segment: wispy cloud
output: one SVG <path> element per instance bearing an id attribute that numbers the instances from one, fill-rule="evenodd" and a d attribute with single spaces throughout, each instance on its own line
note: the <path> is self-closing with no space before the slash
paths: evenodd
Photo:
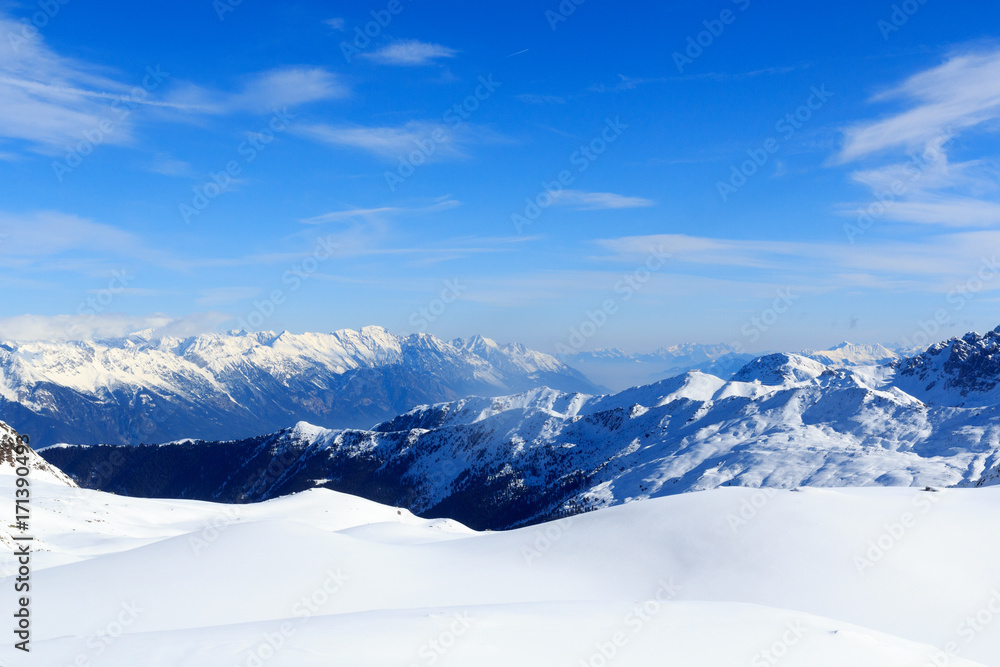
<path id="1" fill-rule="evenodd" d="M 332 29 L 342 32 L 346 29 L 346 23 L 344 18 L 331 18 L 324 21 L 323 23 L 328 26 Z"/>
<path id="2" fill-rule="evenodd" d="M 40 270 L 67 271 L 96 274 L 111 268 L 118 268 L 124 263 L 131 265 L 136 261 L 168 268 L 182 268 L 187 266 L 186 261 L 164 250 L 152 247 L 136 235 L 113 226 L 72 215 L 49 211 L 28 214 L 12 214 L 0 212 L 0 254 L 3 258 L 3 269 L 19 269 L 36 268 Z"/>
<path id="3" fill-rule="evenodd" d="M 618 74 L 618 81 L 614 84 L 609 84 L 601 83 L 592 85 L 588 88 L 588 92 L 601 93 L 632 90 L 644 85 L 654 83 L 664 83 L 670 81 L 672 77 L 632 77 L 620 74 Z"/>
<path id="4" fill-rule="evenodd" d="M 321 67 L 298 66 L 274 69 L 248 77 L 245 81 L 241 91 L 233 97 L 230 103 L 232 107 L 245 109 L 251 111 L 269 111 L 287 106 L 296 106 L 307 103 L 345 97 L 350 92 L 337 76 Z"/>
<path id="5" fill-rule="evenodd" d="M 167 336 L 184 338 L 216 330 L 220 324 L 231 319 L 229 315 L 216 312 L 208 312 L 176 317 L 160 313 L 143 316 L 135 316 L 115 313 L 45 316 L 28 314 L 0 319 L 0 339 L 19 342 L 40 341 L 86 340 L 120 338 L 139 332 L 145 332 L 155 338 Z"/>
<path id="6" fill-rule="evenodd" d="M 49 48 L 41 37 L 15 39 L 0 38 L 0 138 L 26 141 L 36 150 L 47 152 L 64 150 L 64 145 L 82 140 L 84 131 L 97 131 L 102 122 L 112 118 L 109 100 L 126 96 L 129 88 L 110 79 L 96 67 L 59 55 Z M 132 120 L 115 118 L 114 132 L 104 133 L 106 143 L 127 144 L 132 138 Z M 20 35 L 23 25 L 0 15 L 0 36 Z"/>
<path id="7" fill-rule="evenodd" d="M 117 80 L 106 68 L 61 55 L 51 48 L 39 33 L 31 38 L 21 38 L 23 25 L 0 14 L 0 48 L 0 140 L 25 142 L 31 151 L 46 154 L 64 153 L 67 145 L 75 145 L 88 136 L 99 136 L 102 144 L 127 145 L 135 142 L 135 125 L 154 112 L 160 121 L 186 121 L 196 116 L 240 112 L 265 113 L 276 109 L 347 96 L 350 92 L 337 76 L 321 67 L 301 66 L 281 67 L 245 77 L 233 92 L 209 89 L 187 82 L 173 80 L 168 73 L 154 66 Z M 9 156 L 14 148 L 3 151 Z M 133 93 L 141 86 L 142 94 Z"/>
<path id="8" fill-rule="evenodd" d="M 460 207 L 462 202 L 446 197 L 440 199 L 429 205 L 416 207 L 387 207 L 365 208 L 351 208 L 332 212 L 301 220 L 301 222 L 308 224 L 319 224 L 341 222 L 362 219 L 384 218 L 402 215 L 415 215 L 435 213 Z"/>
<path id="9" fill-rule="evenodd" d="M 622 74 L 618 74 L 618 81 L 613 84 L 603 83 L 593 84 L 587 89 L 591 92 L 598 93 L 629 91 L 649 84 L 666 83 L 691 80 L 706 80 L 722 82 L 738 81 L 763 76 L 778 76 L 809 67 L 807 62 L 791 66 L 772 67 L 743 72 L 729 73 L 714 72 L 668 76 L 646 77 L 635 77 Z"/>
<path id="10" fill-rule="evenodd" d="M 182 160 L 175 159 L 166 154 L 159 153 L 155 156 L 154 160 L 146 165 L 146 169 L 150 172 L 167 176 L 180 177 L 189 177 L 194 175 L 195 173 L 190 164 Z"/>
<path id="11" fill-rule="evenodd" d="M 575 190 L 562 190 L 553 197 L 553 205 L 573 207 L 577 210 L 601 210 L 639 208 L 655 206 L 656 202 L 650 199 L 605 192 L 590 192 Z"/>
<path id="12" fill-rule="evenodd" d="M 420 66 L 430 64 L 441 58 L 453 58 L 458 52 L 453 49 L 438 44 L 422 42 L 417 40 L 404 40 L 395 42 L 363 56 L 380 64 L 402 66 Z"/>
<path id="13" fill-rule="evenodd" d="M 664 248 L 676 262 L 696 264 L 736 266 L 748 268 L 774 269 L 800 262 L 803 257 L 814 258 L 827 252 L 825 246 L 782 241 L 734 240 L 692 236 L 679 234 L 660 234 L 658 235 L 634 236 L 600 240 L 596 243 L 612 253 L 612 258 L 623 261 L 631 261 L 643 258 L 653 249 Z"/>
<path id="14" fill-rule="evenodd" d="M 286 107 L 293 107 L 309 103 L 346 97 L 351 93 L 340 78 L 323 67 L 307 66 L 285 66 L 243 77 L 234 92 L 205 88 L 189 82 L 176 82 L 164 98 L 172 106 L 197 114 L 220 115 L 238 112 L 266 113 Z"/>
<path id="15" fill-rule="evenodd" d="M 361 126 L 335 126 L 320 124 L 299 126 L 292 131 L 325 144 L 364 151 L 385 159 L 394 160 L 415 150 L 422 151 L 427 161 L 466 157 L 464 147 L 478 138 L 477 129 L 467 125 L 459 127 L 437 122 L 412 121 L 403 125 L 375 127 Z"/>
<path id="16" fill-rule="evenodd" d="M 541 105 L 546 104 L 564 104 L 566 100 L 563 96 L 540 94 L 532 94 L 520 94 L 516 96 L 518 99 L 527 104 Z"/>
<path id="17" fill-rule="evenodd" d="M 873 98 L 873 102 L 901 102 L 905 108 L 897 113 L 872 121 L 857 123 L 845 129 L 843 147 L 832 159 L 832 164 L 844 164 L 864 160 L 874 164 L 850 174 L 853 180 L 870 188 L 877 203 L 843 204 L 841 210 L 849 215 L 865 217 L 874 207 L 880 220 L 952 227 L 985 227 L 1000 224 L 1000 179 L 988 159 L 971 159 L 955 163 L 950 156 L 952 138 L 969 132 L 994 130 L 1000 115 L 1000 49 L 951 56 L 941 65 L 919 73 Z"/>
<path id="18" fill-rule="evenodd" d="M 758 270 L 770 280 L 782 280 L 794 275 L 794 283 L 832 289 L 868 282 L 886 287 L 942 291 L 951 288 L 958 281 L 966 280 L 980 268 L 984 258 L 1000 263 L 1000 231 L 977 231 L 933 235 L 929 238 L 913 240 L 875 240 L 863 246 L 824 243 L 713 238 L 674 234 L 634 236 L 600 240 L 596 243 L 610 254 L 602 259 L 624 262 L 641 262 L 653 248 L 669 252 L 672 264 L 704 267 L 717 274 L 735 268 L 738 274 L 744 269 Z M 1000 289 L 999 283 L 992 289 Z"/>
<path id="19" fill-rule="evenodd" d="M 1000 117 L 1000 50 L 979 53 L 953 56 L 942 65 L 912 76 L 900 85 L 872 98 L 876 102 L 900 101 L 911 106 L 907 110 L 873 122 L 865 122 L 846 128 L 844 145 L 836 158 L 839 163 L 845 163 L 889 149 L 922 150 L 926 145 L 942 135 L 951 135 Z"/>

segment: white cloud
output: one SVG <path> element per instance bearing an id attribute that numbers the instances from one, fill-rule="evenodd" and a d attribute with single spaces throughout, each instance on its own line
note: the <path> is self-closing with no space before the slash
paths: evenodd
<path id="1" fill-rule="evenodd" d="M 267 113 L 286 107 L 294 107 L 302 104 L 346 97 L 350 92 L 338 76 L 321 67 L 307 66 L 285 66 L 243 77 L 238 88 L 232 92 L 205 88 L 189 82 L 175 82 L 165 97 L 168 107 L 191 112 L 186 115 L 224 115 L 238 112 Z"/>
<path id="2" fill-rule="evenodd" d="M 154 66 L 131 74 L 127 83 L 114 79 L 107 69 L 57 54 L 37 31 L 33 37 L 24 37 L 23 24 L 0 15 L 0 109 L 0 140 L 17 140 L 27 142 L 31 150 L 50 155 L 66 153 L 66 146 L 74 146 L 87 139 L 96 144 L 128 145 L 134 141 L 136 123 L 144 116 L 138 111 L 155 112 L 162 121 L 185 121 L 202 114 L 224 114 L 242 111 L 264 113 L 285 107 L 346 96 L 349 92 L 337 76 L 321 67 L 299 66 L 281 67 L 246 77 L 235 92 L 211 90 L 186 82 L 172 80 L 169 74 Z"/>
<path id="3" fill-rule="evenodd" d="M 880 220 L 954 227 L 994 227 L 1000 224 L 1000 203 L 982 200 L 971 197 L 953 196 L 937 196 L 925 194 L 914 200 L 901 199 L 885 207 L 879 217 Z M 866 213 L 866 208 L 852 208 L 847 211 L 850 215 L 860 217 Z"/>
<path id="4" fill-rule="evenodd" d="M 335 30 L 342 32 L 345 31 L 346 23 L 344 18 L 331 18 L 322 22 L 326 25 Z"/>
<path id="5" fill-rule="evenodd" d="M 335 222 L 341 222 L 360 219 L 380 219 L 400 215 L 434 213 L 459 207 L 462 202 L 446 197 L 438 200 L 431 205 L 416 207 L 388 207 L 366 208 L 355 208 L 332 212 L 301 220 L 301 222 L 308 224 L 319 224 Z"/>
<path id="6" fill-rule="evenodd" d="M 655 202 L 649 199 L 604 192 L 588 192 L 576 190 L 562 190 L 554 196 L 554 205 L 573 207 L 578 210 L 600 210 L 638 208 L 655 206 Z"/>
<path id="7" fill-rule="evenodd" d="M 421 151 L 427 161 L 464 157 L 463 145 L 472 141 L 476 134 L 467 126 L 457 128 L 441 123 L 417 121 L 412 121 L 400 126 L 367 127 L 363 126 L 334 126 L 318 124 L 297 127 L 294 131 L 305 136 L 330 145 L 361 150 L 389 160 L 395 160 L 414 151 Z"/>
<path id="8" fill-rule="evenodd" d="M 597 244 L 611 253 L 607 259 L 625 263 L 642 263 L 653 249 L 670 253 L 670 264 L 711 268 L 712 275 L 718 275 L 729 269 L 736 269 L 738 275 L 747 275 L 743 269 L 761 270 L 769 281 L 787 280 L 791 284 L 836 289 L 862 281 L 874 281 L 884 286 L 904 286 L 931 291 L 944 291 L 974 275 L 982 265 L 984 258 L 1000 264 L 1000 231 L 978 231 L 934 235 L 927 239 L 901 241 L 875 240 L 863 245 L 710 238 L 675 234 L 636 236 L 599 240 Z M 999 282 L 992 289 L 1000 289 Z"/>
<path id="9" fill-rule="evenodd" d="M 0 234 L 4 235 L 2 250 L 6 254 L 11 254 L 21 257 L 48 257 L 71 250 L 96 250 L 103 254 L 118 255 L 132 255 L 143 250 L 142 244 L 137 237 L 114 227 L 71 215 L 54 212 L 41 212 L 25 216 L 20 215 L 0 214 Z"/>
<path id="10" fill-rule="evenodd" d="M 246 79 L 242 91 L 234 96 L 230 101 L 229 107 L 254 111 L 269 111 L 288 106 L 295 106 L 307 103 L 345 97 L 349 91 L 334 74 L 321 67 L 283 67 L 260 73 Z"/>
<path id="11" fill-rule="evenodd" d="M 623 261 L 636 261 L 644 259 L 653 249 L 671 253 L 671 260 L 683 263 L 766 269 L 777 268 L 799 262 L 804 258 L 813 258 L 827 251 L 827 246 L 792 242 L 734 240 L 699 237 L 677 234 L 661 234 L 657 235 L 636 236 L 599 240 L 598 244 L 613 253 L 613 258 Z"/>
<path id="12" fill-rule="evenodd" d="M 921 150 L 938 137 L 950 136 L 1000 117 L 1000 50 L 953 56 L 944 64 L 911 77 L 902 84 L 875 97 L 874 101 L 888 101 L 899 100 L 910 105 L 908 110 L 876 121 L 857 124 L 845 130 L 845 144 L 836 159 L 842 164 L 889 149 L 904 149 L 911 152 Z"/>
<path id="13" fill-rule="evenodd" d="M 364 56 L 380 64 L 407 66 L 418 66 L 432 63 L 437 59 L 453 57 L 458 54 L 456 50 L 437 44 L 421 42 L 417 40 L 403 40 L 391 44 Z"/>
<path id="14" fill-rule="evenodd" d="M 0 212 L 0 254 L 3 269 L 29 269 L 63 271 L 73 271 L 89 274 L 97 274 L 139 262 L 165 267 L 179 269 L 189 265 L 187 260 L 177 258 L 163 250 L 149 246 L 136 235 L 113 226 L 72 215 L 49 211 L 27 214 L 13 214 Z"/>
<path id="15" fill-rule="evenodd" d="M 108 79 L 95 67 L 72 59 L 61 57 L 49 48 L 40 37 L 23 38 L 23 25 L 0 15 L 0 101 L 0 138 L 28 141 L 37 150 L 50 153 L 82 140 L 86 131 L 98 131 L 102 121 L 114 120 L 114 132 L 106 133 L 106 143 L 123 144 L 131 140 L 132 122 L 112 114 L 108 100 L 128 95 L 128 87 Z"/>
<path id="16" fill-rule="evenodd" d="M 901 84 L 875 97 L 874 101 L 901 101 L 908 108 L 882 119 L 855 124 L 845 131 L 844 145 L 833 161 L 840 164 L 881 158 L 889 162 L 856 171 L 851 175 L 853 180 L 870 188 L 874 197 L 871 201 L 841 206 L 847 214 L 863 217 L 869 225 L 872 217 L 889 221 L 953 227 L 985 227 L 1000 224 L 1000 181 L 986 156 L 957 162 L 950 160 L 950 140 L 964 133 L 994 129 L 1000 116 L 1000 49 L 952 56 L 943 64 L 910 77 Z"/>
<path id="17" fill-rule="evenodd" d="M 138 316 L 115 313 L 45 316 L 28 314 L 0 319 L 0 340 L 24 342 L 42 340 L 46 341 L 89 340 L 125 337 L 133 333 L 146 331 L 154 337 L 172 336 L 184 338 L 217 330 L 220 324 L 231 319 L 229 315 L 216 312 L 207 312 L 178 317 L 161 314 Z"/>

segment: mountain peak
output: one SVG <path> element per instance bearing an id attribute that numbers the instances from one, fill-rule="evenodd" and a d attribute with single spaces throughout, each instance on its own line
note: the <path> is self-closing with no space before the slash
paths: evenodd
<path id="1" fill-rule="evenodd" d="M 749 382 L 758 381 L 762 384 L 774 386 L 795 383 L 812 381 L 830 370 L 827 366 L 812 359 L 796 354 L 777 353 L 759 357 L 751 361 L 738 371 L 733 377 L 734 381 Z"/>
<path id="2" fill-rule="evenodd" d="M 905 391 L 925 401 L 936 404 L 957 406 L 992 405 L 1000 398 L 1000 327 L 984 334 L 973 332 L 928 347 L 925 351 L 898 364 L 894 383 Z"/>
<path id="3" fill-rule="evenodd" d="M 276 431 L 299 419 L 327 427 L 366 427 L 393 417 L 419 404 L 438 402 L 468 395 L 496 396 L 546 385 L 562 390 L 593 392 L 600 389 L 576 371 L 550 356 L 518 345 L 500 345 L 480 335 L 463 348 L 425 333 L 398 338 L 382 326 L 365 326 L 359 331 L 344 329 L 331 334 L 276 332 L 211 333 L 185 339 L 166 339 L 147 341 L 34 342 L 0 347 L 0 404 L 16 404 L 20 425 L 44 445 L 68 439 L 84 443 L 163 442 L 186 438 L 223 439 Z"/>

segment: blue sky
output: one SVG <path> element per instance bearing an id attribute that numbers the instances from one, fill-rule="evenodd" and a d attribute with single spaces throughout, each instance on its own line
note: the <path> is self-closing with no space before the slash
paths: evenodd
<path id="1" fill-rule="evenodd" d="M 379 324 L 397 333 L 424 331 L 447 338 L 480 334 L 549 351 L 617 347 L 637 351 L 683 342 L 725 342 L 752 351 L 827 347 L 840 341 L 919 343 L 1000 325 L 1000 206 L 996 154 L 1000 112 L 1000 6 L 992 2 L 854 2 L 774 5 L 756 0 L 643 3 L 510 2 L 492 7 L 460 2 L 287 3 L 187 1 L 155 5 L 56 1 L 0 4 L 0 279 L 4 286 L 0 336 L 10 338 L 110 336 L 149 327 L 171 336 L 234 328 L 317 332 Z"/>

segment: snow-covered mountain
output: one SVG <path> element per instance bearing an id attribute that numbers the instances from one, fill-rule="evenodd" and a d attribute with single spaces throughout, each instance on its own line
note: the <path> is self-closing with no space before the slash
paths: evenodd
<path id="1" fill-rule="evenodd" d="M 649 353 L 628 353 L 616 348 L 580 352 L 559 358 L 601 384 L 618 390 L 666 379 L 695 369 L 728 380 L 747 363 L 755 359 L 754 355 L 738 352 L 733 346 L 722 344 L 709 345 L 689 343 L 664 347 Z M 826 350 L 804 350 L 800 355 L 833 367 L 841 368 L 885 365 L 903 358 L 904 354 L 879 344 L 857 344 L 844 342 Z"/>
<path id="2" fill-rule="evenodd" d="M 506 532 L 473 532 L 454 522 L 420 520 L 404 510 L 318 489 L 260 504 L 233 506 L 190 501 L 137 499 L 39 482 L 34 491 L 30 654 L 14 649 L 12 637 L 0 645 L 0 663 L 9 667 L 88 665 L 96 667 L 337 667 L 610 665 L 621 667 L 660 665 L 782 667 L 979 667 L 1000 665 L 1000 624 L 993 620 L 1000 594 L 995 590 L 1000 488 L 926 492 L 921 489 L 806 489 L 766 493 L 751 489 L 722 489 L 631 504 L 539 526 Z M 0 587 L 13 592 L 18 556 L 0 550 Z M 13 498 L 13 477 L 0 474 L 0 496 Z"/>
<path id="3" fill-rule="evenodd" d="M 477 528 L 507 528 L 636 500 L 731 485 L 762 487 L 903 485 L 970 486 L 997 482 L 991 475 L 1000 463 L 1000 412 L 995 405 L 928 404 L 893 383 L 910 381 L 905 371 L 895 380 L 888 366 L 880 372 L 833 368 L 799 355 L 774 354 L 754 360 L 728 380 L 695 371 L 660 382 L 610 395 L 588 395 L 543 388 L 499 398 L 471 398 L 419 407 L 366 431 L 321 429 L 307 424 L 251 440 L 135 448 L 63 447 L 44 449 L 43 455 L 84 484 L 131 495 L 239 501 L 261 500 L 320 486 L 404 507 L 424 516 L 449 516 Z M 88 477 L 89 471 L 105 466 L 114 455 L 124 462 L 97 486 Z"/>
<path id="4" fill-rule="evenodd" d="M 847 342 L 842 343 L 827 350 L 813 351 L 804 351 L 802 355 L 831 366 L 844 367 L 882 365 L 898 360 L 902 355 L 880 344 L 855 344 Z"/>
<path id="5" fill-rule="evenodd" d="M 379 327 L 366 327 L 359 331 L 343 330 L 330 334 L 248 333 L 209 334 L 187 339 L 169 338 L 154 339 L 143 333 L 111 341 L 0 343 L 0 413 L 41 445 L 59 441 L 120 443 L 159 442 L 183 437 L 216 438 L 246 437 L 270 432 L 301 420 L 332 427 L 367 427 L 423 403 L 451 400 L 470 395 L 502 395 L 546 385 L 570 391 L 596 391 L 597 387 L 576 371 L 550 356 L 515 345 L 500 345 L 484 337 L 446 342 L 422 333 L 400 338 Z"/>
<path id="6" fill-rule="evenodd" d="M 561 359 L 597 382 L 614 390 L 619 390 L 634 386 L 647 384 L 695 370 L 722 377 L 729 377 L 755 356 L 737 352 L 732 346 L 723 344 L 697 344 L 689 343 L 662 347 L 651 353 L 628 353 L 616 348 L 577 352 L 571 355 L 562 355 Z"/>
<path id="7" fill-rule="evenodd" d="M 1000 403 L 1000 327 L 985 334 L 971 333 L 932 346 L 921 354 L 897 362 L 895 384 L 915 396 L 928 403 L 942 406 L 991 408 Z"/>

